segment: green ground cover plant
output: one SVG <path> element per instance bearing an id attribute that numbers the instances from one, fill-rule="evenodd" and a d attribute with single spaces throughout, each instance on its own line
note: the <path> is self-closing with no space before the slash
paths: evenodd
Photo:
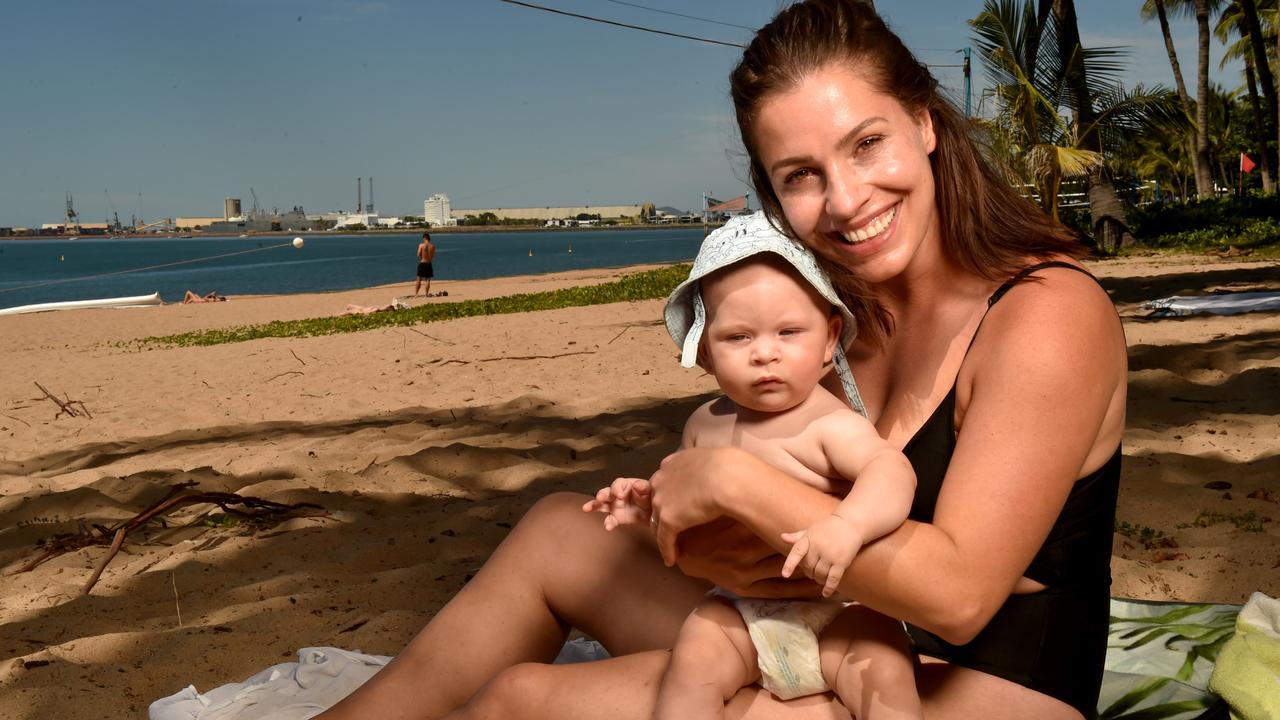
<path id="1" fill-rule="evenodd" d="M 1131 523 L 1127 521 L 1116 519 L 1114 523 L 1114 531 L 1142 545 L 1148 549 L 1176 546 L 1172 539 L 1167 537 L 1164 532 L 1144 525 Z"/>
<path id="2" fill-rule="evenodd" d="M 1195 519 L 1191 523 L 1182 525 L 1179 527 L 1206 527 L 1225 522 L 1229 522 L 1239 529 L 1248 532 L 1262 533 L 1264 523 L 1271 522 L 1271 518 L 1262 516 L 1251 510 L 1244 513 L 1221 513 L 1206 511 L 1200 511 Z"/>
<path id="3" fill-rule="evenodd" d="M 1148 206 L 1131 209 L 1128 218 L 1130 228 L 1139 244 L 1129 252 L 1153 249 L 1195 253 L 1208 253 L 1227 250 L 1232 247 L 1262 257 L 1280 257 L 1280 195 L 1255 193 L 1240 197 L 1230 197 Z"/>
<path id="4" fill-rule="evenodd" d="M 392 310 L 365 315 L 350 315 L 283 321 L 146 338 L 134 342 L 142 347 L 169 346 L 205 346 L 267 338 L 310 337 L 398 326 L 408 326 L 467 317 L 536 311 L 663 298 L 688 276 L 690 268 L 688 263 L 626 275 L 616 281 L 594 285 L 476 300 L 430 304 L 402 310 Z"/>

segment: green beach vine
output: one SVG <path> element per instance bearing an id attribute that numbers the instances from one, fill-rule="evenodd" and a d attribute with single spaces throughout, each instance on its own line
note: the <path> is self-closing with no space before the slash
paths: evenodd
<path id="1" fill-rule="evenodd" d="M 690 265 L 681 264 L 627 275 L 615 281 L 594 285 L 484 299 L 431 304 L 400 310 L 391 310 L 365 315 L 348 315 L 266 323 L 143 338 L 134 342 L 141 347 L 173 347 L 206 346 L 268 338 L 310 337 L 370 330 L 387 327 L 408 326 L 461 318 L 537 311 L 663 298 L 688 276 Z"/>

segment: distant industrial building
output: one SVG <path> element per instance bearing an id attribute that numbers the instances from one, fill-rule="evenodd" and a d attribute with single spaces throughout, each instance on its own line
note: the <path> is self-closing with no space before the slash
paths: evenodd
<path id="1" fill-rule="evenodd" d="M 525 208 L 502 208 L 456 209 L 451 210 L 452 217 L 455 221 L 464 220 L 468 216 L 479 216 L 485 213 L 491 213 L 499 218 L 539 220 L 550 220 L 566 218 L 576 218 L 579 214 L 598 215 L 603 219 L 615 219 L 625 217 L 638 217 L 642 215 L 644 206 L 640 204 L 629 205 Z"/>
<path id="2" fill-rule="evenodd" d="M 176 217 L 173 222 L 174 227 L 180 229 L 200 230 L 205 231 L 215 223 L 223 222 L 225 218 L 211 217 Z"/>
<path id="3" fill-rule="evenodd" d="M 98 235 L 106 235 L 110 230 L 109 223 L 76 223 L 69 226 L 64 222 L 60 223 L 46 223 L 42 224 L 39 234 L 43 235 L 48 234 L 61 234 Z"/>
<path id="4" fill-rule="evenodd" d="M 224 199 L 224 213 L 223 220 L 229 220 L 240 217 L 242 213 L 241 199 L 237 198 L 231 198 L 229 197 Z"/>
<path id="5" fill-rule="evenodd" d="M 451 213 L 450 198 L 445 194 L 433 194 L 424 201 L 424 211 L 423 215 L 425 222 L 433 226 L 450 226 L 458 223 Z"/>

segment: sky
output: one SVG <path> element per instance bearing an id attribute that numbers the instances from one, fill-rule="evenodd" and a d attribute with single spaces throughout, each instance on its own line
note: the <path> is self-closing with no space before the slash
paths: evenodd
<path id="1" fill-rule="evenodd" d="M 139 217 L 221 216 L 223 197 L 239 197 L 249 209 L 252 187 L 264 209 L 304 206 L 308 213 L 355 209 L 356 177 L 373 177 L 376 208 L 382 216 L 420 215 L 427 195 L 448 193 L 454 208 L 567 206 L 653 203 L 683 209 L 700 209 L 703 191 L 724 199 L 750 191 L 727 92 L 727 76 L 739 57 L 738 49 L 610 26 L 490 0 L 22 0 L 7 4 L 5 41 L 0 44 L 0 227 L 62 221 L 65 193 L 71 192 L 83 223 Z M 783 0 L 530 0 L 557 9 L 740 45 L 779 8 Z M 959 48 L 974 45 L 967 21 L 981 10 L 981 0 L 876 0 L 879 11 L 946 86 L 960 93 Z M 1140 20 L 1136 1 L 1076 0 L 1084 46 L 1128 46 L 1126 82 L 1174 84 L 1158 25 Z M 1176 21 L 1173 29 L 1186 79 L 1194 88 L 1195 28 L 1191 21 Z M 1213 77 L 1230 88 L 1239 85 L 1240 69 L 1216 70 L 1222 48 L 1214 45 Z M 974 103 L 984 85 L 975 57 Z"/>

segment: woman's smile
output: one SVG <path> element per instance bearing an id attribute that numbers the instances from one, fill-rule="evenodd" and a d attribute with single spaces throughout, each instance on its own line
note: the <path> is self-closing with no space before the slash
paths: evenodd
<path id="1" fill-rule="evenodd" d="M 933 177 L 929 157 L 936 143 L 928 113 L 912 114 L 891 97 L 879 91 L 859 73 L 843 66 L 826 66 L 807 75 L 799 83 L 768 98 L 760 109 L 754 135 L 762 163 L 793 232 L 817 252 L 849 266 L 870 282 L 881 282 L 898 275 L 914 260 L 923 246 L 937 252 Z"/>

